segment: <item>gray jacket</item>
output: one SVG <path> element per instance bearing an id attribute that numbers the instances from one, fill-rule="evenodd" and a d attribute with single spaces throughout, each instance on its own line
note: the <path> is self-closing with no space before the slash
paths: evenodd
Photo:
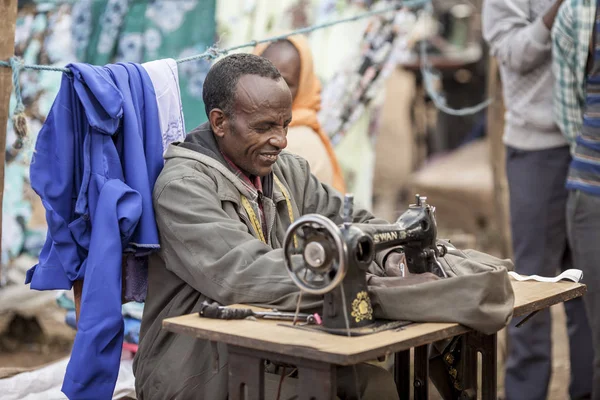
<path id="1" fill-rule="evenodd" d="M 154 188 L 154 203 L 161 242 L 161 252 L 151 256 L 149 268 L 149 285 L 140 334 L 140 346 L 134 362 L 138 399 L 227 399 L 227 353 L 224 346 L 161 330 L 162 319 L 198 312 L 202 301 L 209 299 L 226 305 L 237 303 L 270 305 L 282 310 L 294 311 L 299 292 L 284 268 L 282 244 L 290 219 L 284 193 L 273 182 L 272 175 L 263 179 L 264 195 L 262 199 L 268 227 L 268 245 L 258 240 L 239 197 L 243 194 L 257 208 L 258 195 L 237 177 L 220 155 L 212 133 L 206 124 L 188 135 L 186 143 L 170 146 L 165 155 L 166 164 Z M 504 326 L 512 312 L 512 293 L 505 268 L 498 264 L 491 274 L 482 274 L 482 278 L 468 281 L 474 287 L 462 291 L 463 298 L 440 304 L 437 299 L 411 298 L 418 303 L 416 320 L 431 320 L 432 312 L 437 307 L 438 319 L 465 322 L 484 331 L 496 331 Z M 284 151 L 272 169 L 287 191 L 295 219 L 307 213 L 323 214 L 339 224 L 343 202 L 340 195 L 311 175 L 307 161 Z M 403 296 L 395 298 L 393 289 L 373 288 L 375 316 L 405 318 L 416 313 L 403 314 Z M 304 294 L 302 310 L 320 311 L 321 297 Z M 354 215 L 354 222 L 386 223 L 363 210 L 357 210 Z M 382 274 L 382 253 L 370 269 L 376 274 Z M 438 307 L 453 303 L 460 307 L 458 315 L 445 307 L 442 313 Z M 407 294 L 414 292 L 416 286 L 403 291 Z M 456 297 L 457 287 L 447 293 Z M 428 286 L 428 297 L 436 287 Z M 431 312 L 419 312 L 425 308 L 431 308 Z"/>
<path id="2" fill-rule="evenodd" d="M 483 38 L 489 43 L 491 54 L 498 59 L 503 87 L 504 102 L 506 109 L 506 123 L 504 135 L 504 143 L 515 148 L 525 150 L 539 150 L 568 145 L 554 121 L 553 108 L 553 86 L 551 33 L 542 20 L 543 15 L 554 4 L 556 0 L 484 0 L 482 15 Z"/>

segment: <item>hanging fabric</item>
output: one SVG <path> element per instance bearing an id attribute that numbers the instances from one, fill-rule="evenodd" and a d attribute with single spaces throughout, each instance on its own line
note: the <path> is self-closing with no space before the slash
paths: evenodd
<path id="1" fill-rule="evenodd" d="M 30 170 L 32 187 L 41 198 L 47 211 L 48 235 L 37 265 L 27 271 L 27 282 L 36 290 L 70 289 L 75 281 L 84 280 L 78 329 L 62 390 L 70 399 L 111 398 L 116 380 L 123 339 L 123 318 L 121 308 L 122 278 L 122 254 L 127 251 L 139 255 L 158 250 L 159 241 L 152 203 L 152 189 L 164 164 L 163 157 L 165 142 L 183 133 L 180 103 L 169 101 L 169 90 L 177 80 L 160 73 L 161 81 L 154 81 L 142 65 L 130 63 L 98 67 L 82 64 L 70 64 L 71 75 L 63 75 L 60 91 L 38 136 Z M 149 68 L 173 72 L 174 60 L 164 60 L 162 66 L 153 63 Z M 174 119 L 161 120 L 161 115 L 174 115 Z"/>

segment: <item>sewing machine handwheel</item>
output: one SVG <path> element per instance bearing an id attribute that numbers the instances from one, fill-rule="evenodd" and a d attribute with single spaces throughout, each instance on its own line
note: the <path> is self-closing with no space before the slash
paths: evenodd
<path id="1" fill-rule="evenodd" d="M 308 214 L 295 221 L 287 230 L 283 245 L 286 268 L 291 278 L 298 287 L 305 292 L 318 295 L 327 293 L 341 283 L 347 273 L 347 256 L 346 245 L 339 227 L 326 217 L 316 214 Z"/>

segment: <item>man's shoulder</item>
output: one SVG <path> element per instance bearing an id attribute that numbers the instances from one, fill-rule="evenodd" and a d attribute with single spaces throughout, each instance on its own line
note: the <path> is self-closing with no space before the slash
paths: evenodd
<path id="1" fill-rule="evenodd" d="M 166 160 L 164 167 L 158 177 L 154 187 L 154 197 L 158 196 L 168 185 L 187 180 L 193 179 L 208 184 L 212 181 L 209 168 L 205 166 L 199 161 L 187 158 L 173 158 Z"/>
<path id="2" fill-rule="evenodd" d="M 306 174 L 308 170 L 308 163 L 303 157 L 285 150 L 280 153 L 278 160 L 276 164 L 283 172 L 297 173 Z"/>
<path id="3" fill-rule="evenodd" d="M 307 161 L 303 158 L 287 151 L 282 151 L 279 156 L 277 161 L 273 169 L 273 173 L 290 188 L 294 197 L 301 195 L 303 196 L 303 192 L 310 174 L 310 169 Z"/>

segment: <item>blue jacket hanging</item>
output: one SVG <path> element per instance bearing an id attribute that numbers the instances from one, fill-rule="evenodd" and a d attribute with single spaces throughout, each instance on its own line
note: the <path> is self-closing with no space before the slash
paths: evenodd
<path id="1" fill-rule="evenodd" d="M 123 252 L 159 248 L 159 241 L 152 205 L 152 188 L 163 166 L 161 133 L 155 93 L 151 80 L 142 66 L 130 62 L 99 67 L 82 64 L 68 65 L 72 75 L 63 74 L 60 90 L 44 125 L 38 136 L 30 169 L 32 187 L 41 198 L 46 211 L 48 234 L 38 264 L 28 271 L 26 282 L 36 290 L 71 289 L 74 281 L 84 279 L 78 329 L 62 390 L 71 399 L 111 399 L 117 378 L 123 338 L 123 320 L 121 310 L 121 269 Z"/>

